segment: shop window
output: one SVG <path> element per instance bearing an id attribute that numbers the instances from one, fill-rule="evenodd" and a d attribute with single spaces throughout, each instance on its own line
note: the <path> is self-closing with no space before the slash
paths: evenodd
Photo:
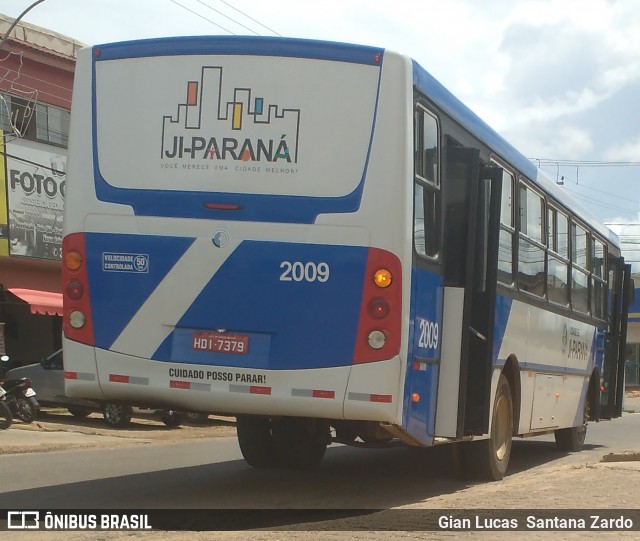
<path id="1" fill-rule="evenodd" d="M 29 140 L 35 140 L 66 147 L 68 142 L 70 119 L 70 112 L 64 109 L 50 105 L 35 102 L 34 99 L 27 99 L 3 93 L 0 97 L 0 128 L 6 132 L 13 132 L 18 137 Z"/>
<path id="2" fill-rule="evenodd" d="M 70 116 L 70 112 L 53 106 L 42 104 L 36 104 L 36 120 L 37 138 L 40 140 L 66 147 L 68 142 Z"/>

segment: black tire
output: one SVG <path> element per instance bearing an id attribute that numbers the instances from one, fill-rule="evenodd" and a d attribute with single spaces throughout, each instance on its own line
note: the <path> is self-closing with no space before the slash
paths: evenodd
<path id="1" fill-rule="evenodd" d="M 495 396 L 489 438 L 481 441 L 464 443 L 461 450 L 465 474 L 472 477 L 492 481 L 500 480 L 505 476 L 510 458 L 513 432 L 513 403 L 511 389 L 507 378 L 503 373 L 499 379 Z"/>
<path id="2" fill-rule="evenodd" d="M 19 419 L 25 423 L 32 423 L 36 419 L 38 411 L 37 402 L 34 405 L 34 401 L 27 397 L 21 397 L 16 399 L 15 406 L 15 417 Z"/>
<path id="3" fill-rule="evenodd" d="M 6 429 L 10 427 L 13 420 L 13 416 L 11 411 L 9 407 L 5 401 L 0 401 L 0 429 Z"/>
<path id="4" fill-rule="evenodd" d="M 106 424 L 113 428 L 121 428 L 128 425 L 132 416 L 132 408 L 129 406 L 117 404 L 106 404 L 103 408 L 103 414 Z"/>
<path id="5" fill-rule="evenodd" d="M 277 463 L 274 450 L 273 437 L 271 431 L 271 421 L 268 417 L 244 415 L 236 417 L 236 424 L 239 447 L 246 462 L 253 467 L 258 468 L 271 468 L 276 467 Z"/>
<path id="6" fill-rule="evenodd" d="M 164 410 L 161 415 L 161 420 L 167 427 L 174 428 L 178 427 L 182 424 L 184 420 L 184 416 L 183 414 L 173 410 Z"/>
<path id="7" fill-rule="evenodd" d="M 85 418 L 91 414 L 93 410 L 91 408 L 80 406 L 72 406 L 67 408 L 70 413 L 74 416 L 80 418 Z"/>
<path id="8" fill-rule="evenodd" d="M 583 424 L 577 427 L 573 427 L 555 430 L 554 435 L 558 450 L 565 452 L 578 452 L 582 450 L 585 442 L 587 431 L 587 424 L 589 416 L 589 409 L 588 398 L 585 403 L 583 418 Z"/>
<path id="9" fill-rule="evenodd" d="M 327 445 L 330 440 L 329 427 L 328 423 L 317 419 L 284 417 L 273 421 L 272 428 L 275 455 L 278 463 L 281 467 L 293 469 L 310 469 L 316 467 L 322 460 L 325 454 Z"/>

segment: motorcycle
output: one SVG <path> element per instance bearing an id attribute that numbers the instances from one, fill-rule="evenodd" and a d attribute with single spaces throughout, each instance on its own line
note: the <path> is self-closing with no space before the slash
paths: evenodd
<path id="1" fill-rule="evenodd" d="M 36 397 L 36 393 L 31 387 L 31 380 L 28 378 L 19 378 L 21 379 L 0 380 L 0 386 L 3 390 L 2 402 L 10 409 L 12 416 L 17 418 L 26 423 L 30 423 L 34 421 L 38 413 L 40 407 Z M 8 357 L 5 355 L 0 358 L 4 363 L 8 362 Z"/>
<path id="2" fill-rule="evenodd" d="M 7 404 L 5 399 L 6 391 L 0 386 L 0 429 L 6 429 L 10 427 L 13 420 L 13 416 L 11 410 Z"/>

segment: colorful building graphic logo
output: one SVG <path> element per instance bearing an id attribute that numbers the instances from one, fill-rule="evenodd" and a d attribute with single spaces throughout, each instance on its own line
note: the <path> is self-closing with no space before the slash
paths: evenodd
<path id="1" fill-rule="evenodd" d="M 235 87 L 226 89 L 223 83 L 223 68 L 219 66 L 202 66 L 200 81 L 188 81 L 186 87 L 186 101 L 178 104 L 177 116 L 163 116 L 161 160 L 230 160 L 254 162 L 298 163 L 298 143 L 300 123 L 300 109 L 283 108 L 275 104 L 268 104 L 262 96 L 254 97 L 252 88 Z"/>

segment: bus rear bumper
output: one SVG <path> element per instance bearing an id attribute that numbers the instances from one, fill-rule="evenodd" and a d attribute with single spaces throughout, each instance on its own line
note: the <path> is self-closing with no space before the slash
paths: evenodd
<path id="1" fill-rule="evenodd" d="M 400 384 L 400 358 L 349 366 L 299 370 L 261 370 L 155 361 L 95 348 L 65 340 L 65 369 L 82 374 L 81 378 L 65 380 L 66 393 L 70 396 L 95 400 L 123 402 L 138 406 L 148 405 L 190 411 L 206 411 L 228 415 L 245 414 L 296 416 L 398 423 L 398 412 L 401 408 Z"/>
<path id="2" fill-rule="evenodd" d="M 102 401 L 106 398 L 100 386 L 97 369 L 95 351 L 94 347 L 70 340 L 63 336 L 63 359 L 65 390 L 66 395 L 73 398 L 82 398 L 91 400 Z"/>

